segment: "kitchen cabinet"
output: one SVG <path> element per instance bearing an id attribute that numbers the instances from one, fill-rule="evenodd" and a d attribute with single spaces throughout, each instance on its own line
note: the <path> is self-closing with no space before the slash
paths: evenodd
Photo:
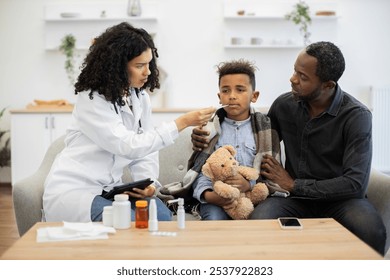
<path id="1" fill-rule="evenodd" d="M 11 175 L 12 184 L 34 173 L 39 167 L 48 148 L 53 141 L 65 133 L 67 128 L 71 122 L 71 112 L 61 111 L 63 112 L 38 112 L 26 110 L 13 110 L 11 113 Z"/>

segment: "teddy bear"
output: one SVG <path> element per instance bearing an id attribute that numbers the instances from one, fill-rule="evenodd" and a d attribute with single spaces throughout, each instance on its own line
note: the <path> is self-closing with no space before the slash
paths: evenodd
<path id="1" fill-rule="evenodd" d="M 224 183 L 224 180 L 239 173 L 247 180 L 256 180 L 259 176 L 259 171 L 254 168 L 244 166 L 240 166 L 238 162 L 234 158 L 236 151 L 232 145 L 226 145 L 217 149 L 211 154 L 202 167 L 202 173 L 206 176 L 210 178 L 213 184 L 213 190 L 220 196 L 224 198 L 233 198 L 234 202 L 224 207 L 224 209 L 229 216 L 233 219 L 247 219 L 254 209 L 256 205 L 267 198 L 269 194 L 267 186 L 263 183 L 258 183 L 253 186 L 252 190 L 242 193 L 235 186 Z"/>

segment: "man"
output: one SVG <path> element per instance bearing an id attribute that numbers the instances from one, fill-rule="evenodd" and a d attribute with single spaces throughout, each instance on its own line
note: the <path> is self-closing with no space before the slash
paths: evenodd
<path id="1" fill-rule="evenodd" d="M 257 206 L 251 216 L 252 219 L 272 219 L 285 216 L 295 216 L 301 218 L 332 217 L 384 256 L 386 233 L 384 224 L 376 210 L 365 197 L 371 168 L 372 148 L 372 114 L 364 105 L 341 89 L 337 82 L 345 70 L 345 62 L 341 51 L 331 42 L 318 42 L 310 45 L 300 52 L 295 62 L 293 75 L 290 79 L 292 90 L 278 97 L 271 106 L 268 115 L 271 119 L 273 128 L 278 132 L 280 139 L 284 143 L 286 160 L 285 168 L 276 160 L 270 156 L 264 156 L 261 166 L 261 176 L 276 183 L 291 194 L 287 198 L 271 196 Z M 201 139 L 194 129 L 193 140 L 194 146 L 199 147 Z"/>

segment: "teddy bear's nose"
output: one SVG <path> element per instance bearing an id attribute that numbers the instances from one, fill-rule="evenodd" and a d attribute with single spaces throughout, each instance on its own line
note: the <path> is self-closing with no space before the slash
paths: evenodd
<path id="1" fill-rule="evenodd" d="M 234 162 L 233 161 L 233 165 L 236 165 L 238 163 Z"/>

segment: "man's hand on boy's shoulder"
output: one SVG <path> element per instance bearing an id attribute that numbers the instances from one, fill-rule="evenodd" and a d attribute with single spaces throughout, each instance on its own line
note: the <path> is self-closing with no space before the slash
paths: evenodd
<path id="1" fill-rule="evenodd" d="M 210 131 L 203 129 L 200 127 L 196 127 L 192 130 L 191 139 L 191 140 L 193 144 L 193 150 L 198 151 L 202 151 L 203 149 L 208 147 L 208 145 L 209 141 L 207 137 L 210 133 Z"/>

